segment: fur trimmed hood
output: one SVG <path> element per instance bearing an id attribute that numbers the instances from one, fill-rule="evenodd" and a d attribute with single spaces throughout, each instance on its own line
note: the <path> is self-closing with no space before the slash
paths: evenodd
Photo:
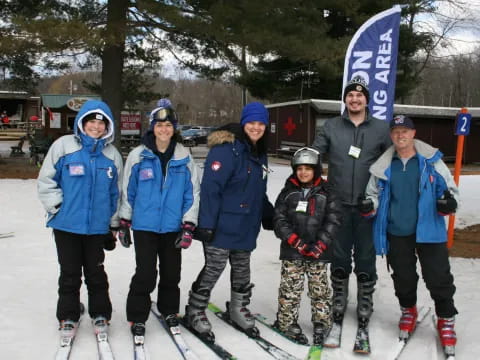
<path id="1" fill-rule="evenodd" d="M 252 145 L 240 124 L 236 123 L 230 123 L 223 126 L 214 131 L 208 136 L 207 141 L 207 146 L 210 148 L 219 145 L 227 143 L 233 143 L 237 140 L 247 145 L 253 152 L 264 153 L 266 154 L 267 150 L 266 140 L 267 138 L 266 131 L 261 139 L 257 142 L 256 146 Z"/>

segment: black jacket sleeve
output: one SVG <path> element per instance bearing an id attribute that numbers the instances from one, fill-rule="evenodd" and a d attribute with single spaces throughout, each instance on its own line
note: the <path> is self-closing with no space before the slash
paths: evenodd
<path id="1" fill-rule="evenodd" d="M 325 210 L 324 222 L 323 225 L 317 234 L 317 240 L 321 240 L 323 242 L 328 246 L 330 246 L 337 233 L 342 221 L 342 206 L 340 201 L 338 197 L 334 191 L 331 191 L 331 187 L 327 184 L 325 184 L 325 190 L 327 193 L 327 204 Z"/>
<path id="2" fill-rule="evenodd" d="M 275 203 L 274 215 L 273 219 L 274 231 L 276 236 L 283 241 L 287 241 L 288 238 L 294 233 L 294 229 L 292 224 L 288 218 L 288 209 L 285 197 L 288 193 L 288 189 L 284 188 L 279 195 Z"/>

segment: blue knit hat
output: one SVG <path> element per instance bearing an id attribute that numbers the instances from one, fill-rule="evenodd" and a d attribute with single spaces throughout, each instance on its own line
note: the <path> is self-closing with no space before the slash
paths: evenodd
<path id="1" fill-rule="evenodd" d="M 155 109 L 153 109 L 150 115 L 150 130 L 153 130 L 156 122 L 161 121 L 170 121 L 175 129 L 177 128 L 178 120 L 176 114 L 173 108 L 170 99 L 163 98 L 158 101 Z"/>
<path id="2" fill-rule="evenodd" d="M 257 121 L 261 122 L 268 126 L 269 122 L 269 114 L 267 109 L 262 103 L 258 102 L 253 102 L 248 104 L 243 108 L 240 123 L 242 127 L 248 122 Z"/>

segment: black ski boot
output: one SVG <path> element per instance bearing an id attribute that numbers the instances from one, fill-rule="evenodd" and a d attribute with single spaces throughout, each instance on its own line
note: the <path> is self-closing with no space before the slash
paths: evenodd
<path id="1" fill-rule="evenodd" d="M 314 322 L 313 325 L 313 345 L 318 346 L 323 346 L 326 337 L 329 331 L 329 326 L 322 322 Z"/>
<path id="2" fill-rule="evenodd" d="M 308 339 L 304 334 L 301 328 L 298 324 L 299 323 L 293 323 L 284 331 L 281 330 L 278 320 L 276 320 L 273 325 L 276 329 L 290 339 L 291 339 L 295 342 L 303 345 L 307 345 L 308 343 Z"/>
<path id="3" fill-rule="evenodd" d="M 334 322 L 339 323 L 343 322 L 344 313 L 345 313 L 348 301 L 349 281 L 349 274 L 347 274 L 343 268 L 338 268 L 333 271 L 331 277 L 333 292 L 333 304 L 332 308 L 333 318 Z"/>

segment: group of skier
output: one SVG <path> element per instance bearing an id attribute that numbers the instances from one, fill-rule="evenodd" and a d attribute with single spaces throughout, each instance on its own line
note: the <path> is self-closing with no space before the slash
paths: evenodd
<path id="1" fill-rule="evenodd" d="M 231 292 L 226 314 L 234 324 L 253 338 L 258 335 L 254 317 L 247 308 L 252 294 L 250 259 L 261 227 L 273 231 L 280 240 L 281 277 L 275 328 L 294 341 L 305 344 L 309 341 L 298 324 L 300 302 L 307 276 L 315 345 L 339 346 L 342 324 L 348 301 L 349 278 L 352 271 L 356 274 L 359 335 L 368 335 L 368 323 L 373 311 L 373 295 L 377 278 L 376 254 L 386 254 L 401 309 L 400 333 L 408 336 L 415 329 L 417 314 L 417 292 L 416 253 L 420 260 L 423 276 L 435 304 L 440 341 L 453 352 L 456 341 L 453 318 L 457 312 L 453 302 L 454 286 L 449 264 L 443 215 L 454 213 L 457 207 L 458 190 L 438 150 L 414 138 L 415 128 L 412 119 L 398 115 L 390 123 L 373 118 L 368 112 L 368 87 L 363 78 L 354 78 L 346 86 L 343 98 L 347 110 L 340 116 L 327 121 L 311 146 L 297 150 L 291 160 L 292 171 L 273 206 L 266 195 L 268 173 L 267 144 L 268 111 L 262 103 L 248 103 L 242 110 L 240 123 L 225 125 L 211 134 L 202 179 L 190 153 L 183 145 L 176 129 L 178 121 L 169 99 L 161 99 L 150 115 L 150 126 L 139 145 L 130 152 L 123 168 L 121 156 L 112 143 L 114 136 L 113 116 L 104 101 L 86 101 L 76 116 L 73 135 L 65 135 L 53 143 L 45 159 L 38 178 L 39 196 L 48 214 L 47 225 L 53 229 L 60 268 L 57 315 L 62 332 L 74 329 L 81 313 L 80 294 L 82 270 L 88 290 L 88 312 L 95 326 L 106 330 L 112 311 L 104 265 L 104 249 L 114 249 L 116 237 L 126 248 L 134 241 L 136 267 L 128 293 L 126 311 L 133 335 L 143 337 L 152 302 L 150 296 L 157 284 L 157 266 L 159 276 L 156 308 L 170 328 L 179 325 L 181 249 L 187 249 L 195 238 L 203 242 L 205 264 L 192 285 L 185 310 L 184 322 L 191 330 L 213 342 L 212 327 L 205 312 L 214 286 L 229 261 Z M 328 155 L 328 182 L 322 178 L 322 155 Z M 358 348 L 358 352 L 370 352 L 369 344 Z M 331 261 L 331 286 L 328 280 L 327 266 Z"/>

